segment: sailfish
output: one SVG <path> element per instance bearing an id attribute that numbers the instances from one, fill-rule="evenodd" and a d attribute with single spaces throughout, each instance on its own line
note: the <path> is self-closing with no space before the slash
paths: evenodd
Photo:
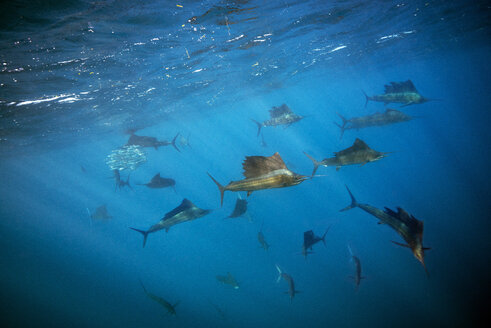
<path id="1" fill-rule="evenodd" d="M 131 229 L 140 233 L 144 236 L 143 247 L 145 247 L 146 241 L 149 233 L 152 233 L 164 229 L 168 232 L 171 227 L 177 224 L 189 221 L 191 221 L 206 215 L 212 211 L 210 210 L 202 209 L 193 204 L 190 200 L 184 199 L 180 205 L 171 211 L 165 214 L 165 216 L 157 223 L 153 225 L 147 230 L 142 230 L 130 227 Z"/>
<path id="2" fill-rule="evenodd" d="M 339 170 L 342 166 L 358 164 L 364 165 L 369 162 L 377 161 L 387 156 L 388 152 L 380 152 L 372 149 L 362 140 L 357 138 L 352 146 L 338 152 L 334 152 L 334 157 L 324 159 L 319 162 L 311 156 L 305 152 L 303 153 L 314 163 L 314 168 L 312 173 L 312 177 L 314 175 L 319 166 L 336 166 L 336 170 Z"/>
<path id="3" fill-rule="evenodd" d="M 239 284 L 230 272 L 229 273 L 228 271 L 226 276 L 218 275 L 216 277 L 217 281 L 218 281 L 224 284 L 232 286 L 235 289 L 239 289 Z"/>
<path id="4" fill-rule="evenodd" d="M 338 113 L 338 116 L 342 119 L 343 123 L 342 125 L 335 123 L 341 130 L 341 134 L 340 138 L 342 138 L 345 130 L 352 129 L 356 129 L 356 130 L 368 127 L 389 125 L 408 121 L 412 119 L 412 117 L 400 111 L 393 109 L 386 109 L 386 111 L 382 113 L 377 112 L 373 114 L 359 117 L 354 117 L 347 119 Z"/>
<path id="5" fill-rule="evenodd" d="M 176 150 L 180 152 L 180 151 L 176 144 L 176 140 L 179 135 L 179 133 L 178 132 L 172 141 L 161 141 L 154 137 L 146 136 L 141 136 L 134 134 L 134 130 L 128 132 L 132 133 L 131 134 L 128 140 L 126 145 L 135 145 L 143 147 L 154 147 L 157 151 L 159 147 L 164 146 L 172 145 Z"/>
<path id="6" fill-rule="evenodd" d="M 248 204 L 247 200 L 239 198 L 236 201 L 235 207 L 232 213 L 228 216 L 225 218 L 236 218 L 241 216 L 246 213 L 247 209 L 247 204 Z"/>
<path id="7" fill-rule="evenodd" d="M 167 310 L 169 314 L 173 315 L 177 315 L 175 309 L 179 302 L 172 304 L 166 300 L 161 297 L 158 296 L 147 291 L 140 279 L 140 283 L 144 291 L 147 296 L 148 297 L 162 306 Z"/>
<path id="8" fill-rule="evenodd" d="M 383 102 L 386 106 L 389 103 L 403 103 L 402 107 L 414 104 L 420 104 L 434 99 L 425 98 L 418 92 L 411 80 L 408 80 L 404 82 L 390 82 L 390 85 L 384 85 L 384 94 L 379 95 L 369 96 L 365 93 L 366 100 L 365 107 L 366 107 L 369 101 Z"/>
<path id="9" fill-rule="evenodd" d="M 288 126 L 303 119 L 304 117 L 296 114 L 285 104 L 283 104 L 279 107 L 274 107 L 269 111 L 270 115 L 270 119 L 263 122 L 262 123 L 255 120 L 252 120 L 258 127 L 257 137 L 259 135 L 262 127 L 271 126 L 276 126 L 283 125 Z"/>
<path id="10" fill-rule="evenodd" d="M 107 208 L 105 204 L 100 206 L 94 211 L 96 212 L 92 213 L 89 212 L 91 218 L 93 219 L 104 220 L 114 218 L 108 213 Z"/>
<path id="11" fill-rule="evenodd" d="M 174 179 L 168 178 L 162 178 L 158 172 L 148 183 L 142 184 L 138 184 L 140 185 L 144 185 L 148 187 L 149 188 L 157 189 L 159 188 L 174 187 L 176 183 Z"/>
<path id="12" fill-rule="evenodd" d="M 302 247 L 302 254 L 305 258 L 306 259 L 308 254 L 312 254 L 314 252 L 310 252 L 312 251 L 313 244 L 314 245 L 320 241 L 324 242 L 324 246 L 326 246 L 325 239 L 326 235 L 330 228 L 329 226 L 322 237 L 316 236 L 312 230 L 311 230 L 304 232 L 304 241 Z"/>
<path id="13" fill-rule="evenodd" d="M 269 157 L 259 156 L 247 156 L 243 163 L 243 166 L 245 179 L 237 181 L 231 181 L 228 185 L 223 186 L 214 178 L 208 173 L 209 177 L 213 180 L 218 187 L 221 197 L 221 207 L 223 204 L 224 192 L 228 190 L 233 191 L 247 191 L 248 197 L 253 191 L 265 189 L 288 187 L 299 184 L 308 178 L 307 176 L 297 174 L 289 170 L 286 166 L 278 152 L 275 153 L 275 154 Z"/>
<path id="14" fill-rule="evenodd" d="M 398 207 L 396 212 L 386 207 L 384 211 L 367 204 L 358 203 L 347 186 L 346 187 L 347 189 L 352 201 L 350 205 L 340 210 L 341 211 L 345 211 L 353 208 L 358 207 L 380 220 L 379 223 L 388 225 L 393 229 L 405 240 L 407 244 L 403 244 L 398 242 L 393 241 L 393 243 L 410 249 L 415 257 L 423 266 L 427 274 L 428 274 L 424 261 L 424 251 L 431 249 L 423 246 L 423 222 L 417 219 L 408 213 L 403 208 Z"/>
<path id="15" fill-rule="evenodd" d="M 276 267 L 278 271 L 278 274 L 277 283 L 283 278 L 288 284 L 289 288 L 287 292 L 284 293 L 287 293 L 289 295 L 290 299 L 290 301 L 292 301 L 296 294 L 301 292 L 295 289 L 295 286 L 293 278 L 288 274 L 282 271 L 280 267 L 276 263 Z"/>

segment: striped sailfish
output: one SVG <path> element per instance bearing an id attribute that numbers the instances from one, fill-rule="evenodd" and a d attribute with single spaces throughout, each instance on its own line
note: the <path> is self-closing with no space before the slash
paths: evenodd
<path id="1" fill-rule="evenodd" d="M 221 198 L 221 205 L 223 205 L 224 192 L 228 190 L 233 191 L 246 191 L 248 196 L 254 191 L 266 189 L 287 187 L 297 185 L 309 177 L 303 175 L 297 174 L 289 170 L 286 166 L 278 152 L 275 153 L 275 154 L 269 157 L 261 156 L 247 156 L 243 162 L 243 166 L 245 179 L 237 181 L 232 181 L 226 186 L 221 185 L 219 182 L 208 173 L 208 174 L 218 187 Z"/>

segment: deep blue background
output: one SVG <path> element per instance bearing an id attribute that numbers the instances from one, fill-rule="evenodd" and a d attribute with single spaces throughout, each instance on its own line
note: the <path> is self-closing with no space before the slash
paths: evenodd
<path id="1" fill-rule="evenodd" d="M 192 327 L 355 327 L 472 326 L 483 313 L 489 287 L 490 129 L 489 5 L 482 3 L 428 1 L 408 4 L 384 1 L 372 5 L 348 0 L 333 3 L 273 1 L 265 5 L 253 2 L 182 2 L 182 9 L 173 2 L 71 2 L 62 6 L 49 2 L 9 3 L 2 19 L 0 58 L 0 288 L 2 321 L 10 327 Z M 319 177 L 290 188 L 254 192 L 248 199 L 251 222 L 244 218 L 223 220 L 232 211 L 237 194 L 226 191 L 223 209 L 219 207 L 219 193 L 206 171 L 224 184 L 241 178 L 244 156 L 280 153 L 290 170 L 309 175 L 313 164 L 302 154 L 304 150 L 319 160 L 351 145 L 357 136 L 377 150 L 395 152 L 378 162 L 336 169 L 320 167 Z M 126 128 L 142 128 L 138 133 L 169 140 L 178 132 L 189 137 L 192 148 L 183 147 L 180 154 L 170 147 L 146 149 L 147 162 L 131 173 L 131 182 L 145 183 L 156 173 L 176 179 L 176 189 L 151 190 L 141 186 L 116 191 L 105 157 L 127 141 Z M 383 104 L 371 102 L 364 108 L 363 90 L 370 94 L 381 94 L 385 83 L 410 79 L 425 97 L 442 99 L 401 109 L 419 118 L 403 124 L 347 132 L 340 141 L 336 111 L 350 118 L 385 110 Z M 410 251 L 389 242 L 402 240 L 394 231 L 359 209 L 339 213 L 351 201 L 343 185 L 348 184 L 358 201 L 381 208 L 401 206 L 425 224 L 424 245 L 433 248 L 425 254 L 429 278 Z M 150 235 L 143 250 L 141 236 L 127 227 L 148 228 L 185 198 L 214 211 L 208 216 Z M 262 128 L 267 147 L 262 147 L 252 119 L 267 120 L 269 108 L 285 103 L 305 119 L 288 127 Z M 306 261 L 300 254 L 304 231 L 312 229 L 319 235 L 330 226 L 325 245 L 316 245 Z M 174 303 L 180 300 L 175 318 L 144 295 L 139 278 L 149 291 Z M 292 276 L 300 293 L 290 302 L 285 281 L 276 284 L 276 263 Z M 358 292 L 349 276 L 354 272 L 347 245 L 361 260 L 364 277 Z M 106 203 L 113 220 L 106 222 L 90 220 L 86 212 Z M 238 291 L 218 283 L 214 277 L 231 271 L 241 286 Z M 261 228 L 271 248 L 266 252 L 258 246 L 257 234 Z M 186 20 L 199 15 L 198 25 Z M 223 318 L 213 304 L 226 313 Z"/>

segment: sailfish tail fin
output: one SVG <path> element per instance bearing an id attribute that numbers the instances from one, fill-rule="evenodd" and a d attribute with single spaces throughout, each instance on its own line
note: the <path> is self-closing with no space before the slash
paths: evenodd
<path id="1" fill-rule="evenodd" d="M 150 232 L 142 230 L 130 227 L 130 229 L 131 229 L 140 233 L 143 234 L 144 238 L 143 241 L 143 246 L 144 248 L 147 240 L 148 234 Z"/>
<path id="2" fill-rule="evenodd" d="M 324 245 L 325 247 L 326 245 L 325 239 L 326 235 L 331 227 L 330 225 L 326 230 L 321 239 Z"/>
<path id="3" fill-rule="evenodd" d="M 261 128 L 262 128 L 262 124 L 259 122 L 253 119 L 251 119 L 255 124 L 256 122 L 257 127 L 258 125 L 258 129 L 257 136 L 261 135 L 260 134 Z"/>
<path id="4" fill-rule="evenodd" d="M 277 264 L 275 265 L 278 271 L 277 283 L 281 280 L 282 276 L 282 272 L 279 266 Z"/>
<path id="5" fill-rule="evenodd" d="M 365 104 L 365 109 L 367 106 L 368 102 L 370 99 L 370 98 L 366 93 L 364 90 L 362 90 L 363 94 L 364 94 L 366 99 Z"/>
<path id="6" fill-rule="evenodd" d="M 225 189 L 225 187 L 224 187 L 215 179 L 207 172 L 208 176 L 214 181 L 218 188 L 220 192 L 221 200 L 220 199 L 221 205 L 222 207 L 223 205 L 223 201 Z"/>
<path id="7" fill-rule="evenodd" d="M 346 125 L 348 122 L 349 121 L 340 114 L 338 113 L 336 114 L 342 119 L 343 123 L 344 124 L 340 125 L 335 122 L 333 123 L 340 128 L 341 132 L 340 138 L 341 140 L 344 134 Z"/>
<path id="8" fill-rule="evenodd" d="M 349 243 L 347 246 L 351 257 L 353 257 L 353 252 Z"/>
<path id="9" fill-rule="evenodd" d="M 315 174 L 320 164 L 318 161 L 317 161 L 311 156 L 305 152 L 303 153 L 313 162 L 314 168 L 311 176 L 312 178 Z"/>
<path id="10" fill-rule="evenodd" d="M 179 148 L 177 147 L 176 142 L 177 137 L 181 134 L 179 133 L 177 133 L 175 137 L 173 139 L 171 143 L 174 148 L 179 152 L 180 152 Z"/>
<path id="11" fill-rule="evenodd" d="M 348 191 L 352 201 L 352 203 L 348 206 L 340 210 L 341 211 L 345 211 L 353 208 L 358 206 L 358 204 L 356 200 L 348 187 L 346 185 L 347 191 Z"/>

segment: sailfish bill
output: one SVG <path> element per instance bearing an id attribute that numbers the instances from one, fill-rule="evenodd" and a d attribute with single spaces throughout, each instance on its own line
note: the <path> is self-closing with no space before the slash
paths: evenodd
<path id="1" fill-rule="evenodd" d="M 286 166 L 278 152 L 275 153 L 275 154 L 269 157 L 259 156 L 247 156 L 243 162 L 243 166 L 245 179 L 237 181 L 232 181 L 226 186 L 221 185 L 215 178 L 208 173 L 208 175 L 217 186 L 220 192 L 220 201 L 222 207 L 223 203 L 224 192 L 228 190 L 233 191 L 247 191 L 248 196 L 254 191 L 266 189 L 287 187 L 299 184 L 307 178 L 307 176 L 297 174 L 289 170 Z"/>

